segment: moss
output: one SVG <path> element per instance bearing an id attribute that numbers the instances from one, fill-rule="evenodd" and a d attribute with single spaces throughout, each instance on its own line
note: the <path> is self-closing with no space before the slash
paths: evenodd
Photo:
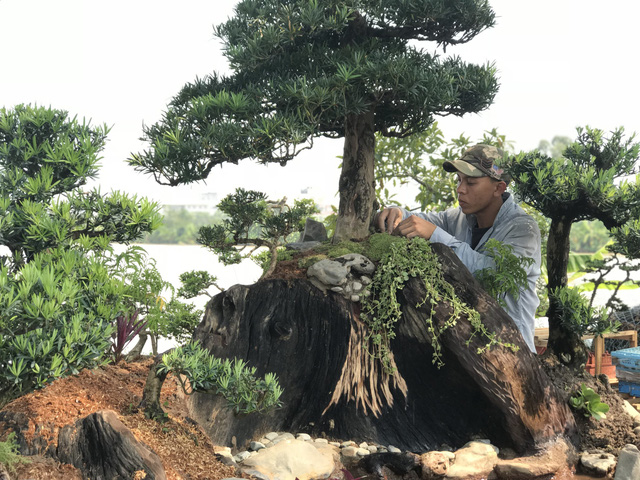
<path id="1" fill-rule="evenodd" d="M 299 268 L 303 269 L 307 269 L 314 264 L 324 259 L 328 259 L 328 256 L 323 254 L 319 254 L 317 255 L 313 255 L 305 257 L 303 257 L 298 260 L 298 264 Z"/>

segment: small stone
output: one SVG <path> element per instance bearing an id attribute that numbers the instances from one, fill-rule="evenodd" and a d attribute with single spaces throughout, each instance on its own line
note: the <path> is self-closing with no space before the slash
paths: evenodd
<path id="1" fill-rule="evenodd" d="M 330 290 L 337 293 L 342 293 L 344 290 L 344 288 L 336 286 L 337 287 L 332 287 Z"/>
<path id="2" fill-rule="evenodd" d="M 249 449 L 252 451 L 256 452 L 267 447 L 265 445 L 261 442 L 256 441 L 252 441 L 249 446 Z"/>
<path id="3" fill-rule="evenodd" d="M 372 283 L 372 279 L 366 276 L 361 276 L 360 278 L 360 282 L 364 285 L 368 285 Z"/>
<path id="4" fill-rule="evenodd" d="M 369 452 L 373 454 L 378 452 L 378 450 L 377 446 L 373 445 L 371 445 L 365 448 L 369 451 Z"/>
<path id="5" fill-rule="evenodd" d="M 279 435 L 278 433 L 274 432 L 268 432 L 264 437 L 270 441 L 272 441 L 278 437 Z"/>
<path id="6" fill-rule="evenodd" d="M 279 439 L 288 440 L 294 440 L 295 438 L 295 437 L 292 433 L 286 432 L 287 433 L 283 433 L 278 436 Z"/>
<path id="7" fill-rule="evenodd" d="M 241 463 L 242 462 L 251 456 L 250 452 L 246 451 L 242 451 L 235 455 L 233 458 L 237 463 Z"/>
<path id="8" fill-rule="evenodd" d="M 341 447 L 345 447 L 354 446 L 357 444 L 353 441 L 346 441 L 341 443 Z"/>
<path id="9" fill-rule="evenodd" d="M 636 426 L 633 430 L 635 435 L 639 437 L 640 437 L 640 426 Z"/>
<path id="10" fill-rule="evenodd" d="M 583 454 L 580 458 L 580 462 L 587 472 L 599 476 L 606 476 L 615 466 L 616 462 L 616 458 L 613 454 L 599 453 L 593 454 Z"/>
<path id="11" fill-rule="evenodd" d="M 358 446 L 360 447 L 358 448 L 362 448 L 366 449 L 368 447 L 368 443 L 366 442 L 361 442 Z"/>
<path id="12" fill-rule="evenodd" d="M 378 452 L 381 453 L 387 453 L 388 451 L 388 449 L 384 446 L 379 446 L 378 448 Z"/>
<path id="13" fill-rule="evenodd" d="M 340 448 L 341 444 L 338 442 L 329 442 L 329 445 Z"/>
<path id="14" fill-rule="evenodd" d="M 351 301 L 354 302 L 359 302 L 360 300 L 360 296 L 358 295 L 351 295 L 350 298 Z"/>
<path id="15" fill-rule="evenodd" d="M 640 478 L 640 452 L 636 446 L 628 443 L 620 452 L 615 473 L 615 478 L 619 480 L 636 479 Z"/>
<path id="16" fill-rule="evenodd" d="M 369 455 L 370 455 L 370 451 L 364 448 L 358 448 L 356 451 L 357 456 L 363 457 Z"/>
<path id="17" fill-rule="evenodd" d="M 359 282 L 355 281 L 352 284 L 352 291 L 355 293 L 357 293 L 361 291 L 363 287 L 363 284 Z"/>
<path id="18" fill-rule="evenodd" d="M 389 445 L 387 448 L 389 453 L 401 453 L 401 450 L 398 448 L 392 445 Z"/>
<path id="19" fill-rule="evenodd" d="M 327 439 L 323 438 L 316 438 L 314 443 L 325 444 L 329 445 L 327 444 L 329 443 Z"/>
<path id="20" fill-rule="evenodd" d="M 347 458 L 353 458 L 357 457 L 357 452 L 358 448 L 354 446 L 346 446 L 341 449 L 341 455 Z"/>
<path id="21" fill-rule="evenodd" d="M 311 436 L 305 433 L 299 433 L 297 437 L 295 437 L 299 440 L 305 441 L 309 441 L 311 440 Z"/>

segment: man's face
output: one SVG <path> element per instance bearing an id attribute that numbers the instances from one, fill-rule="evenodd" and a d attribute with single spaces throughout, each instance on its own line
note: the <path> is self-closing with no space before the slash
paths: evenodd
<path id="1" fill-rule="evenodd" d="M 458 180 L 458 185 L 457 189 L 459 204 L 464 214 L 476 214 L 480 213 L 488 207 L 496 196 L 500 196 L 499 187 L 500 182 L 497 182 L 488 177 L 470 177 L 460 172 L 457 174 Z"/>

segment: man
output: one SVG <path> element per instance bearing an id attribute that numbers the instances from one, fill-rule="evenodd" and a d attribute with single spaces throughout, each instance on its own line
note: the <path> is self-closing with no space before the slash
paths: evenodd
<path id="1" fill-rule="evenodd" d="M 509 178 L 497 164 L 503 157 L 502 151 L 493 146 L 479 144 L 467 150 L 460 159 L 442 164 L 446 171 L 457 173 L 459 207 L 440 212 L 421 213 L 415 214 L 398 207 L 387 207 L 377 214 L 375 223 L 380 230 L 412 238 L 418 236 L 436 243 L 442 243 L 450 247 L 472 274 L 480 269 L 496 267 L 493 259 L 483 252 L 483 247 L 489 239 L 495 239 L 513 247 L 513 253 L 520 257 L 532 258 L 534 262 L 527 268 L 528 283 L 517 300 L 509 295 L 505 296 L 506 310 L 518 327 L 529 348 L 535 352 L 534 337 L 534 315 L 539 302 L 535 286 L 540 273 L 541 255 L 541 239 L 537 222 L 522 210 L 506 190 Z"/>

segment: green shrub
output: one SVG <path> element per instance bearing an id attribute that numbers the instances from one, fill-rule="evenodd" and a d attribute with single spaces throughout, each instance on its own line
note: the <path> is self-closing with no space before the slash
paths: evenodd
<path id="1" fill-rule="evenodd" d="M 11 471 L 15 470 L 14 464 L 18 463 L 28 463 L 31 461 L 18 454 L 19 448 L 15 438 L 15 432 L 11 432 L 5 441 L 0 441 L 0 463 L 6 466 Z"/>

